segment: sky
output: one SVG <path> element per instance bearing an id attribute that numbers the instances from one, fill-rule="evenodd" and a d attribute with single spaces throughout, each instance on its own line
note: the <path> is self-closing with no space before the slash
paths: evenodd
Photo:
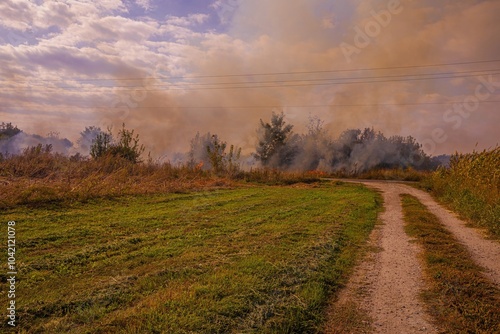
<path id="1" fill-rule="evenodd" d="M 250 151 L 255 147 L 260 119 L 269 120 L 272 112 L 283 112 L 297 133 L 305 130 L 309 117 L 320 117 L 333 138 L 348 128 L 373 128 L 387 135 L 414 136 L 428 154 L 435 155 L 495 147 L 500 141 L 500 20 L 500 0 L 389 0 L 379 1 L 357 0 L 129 0 L 78 1 L 3 0 L 0 5 L 0 121 L 11 122 L 28 133 L 44 135 L 53 132 L 74 141 L 86 126 L 94 126 L 120 128 L 123 123 L 137 132 L 149 151 L 158 156 L 188 150 L 190 140 L 197 132 L 217 134 L 224 140 Z"/>

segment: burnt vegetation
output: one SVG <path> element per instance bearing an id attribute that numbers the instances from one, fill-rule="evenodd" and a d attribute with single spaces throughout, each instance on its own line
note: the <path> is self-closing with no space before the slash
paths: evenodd
<path id="1" fill-rule="evenodd" d="M 258 131 L 259 140 L 254 157 L 261 162 L 263 166 L 295 171 L 320 171 L 353 176 L 375 169 L 404 169 L 431 170 L 436 168 L 441 164 L 438 160 L 431 157 L 422 150 L 422 146 L 412 137 L 392 136 L 388 138 L 371 128 L 359 129 L 350 129 L 343 132 L 335 139 L 329 136 L 328 132 L 323 128 L 323 123 L 318 117 L 310 117 L 307 134 L 293 134 L 293 125 L 286 124 L 283 113 L 273 113 L 270 122 L 260 121 L 260 127 Z"/>
<path id="2" fill-rule="evenodd" d="M 404 176 L 419 170 L 433 169 L 439 164 L 425 153 L 414 138 L 396 136 L 388 138 L 372 129 L 355 129 L 345 131 L 333 139 L 323 127 L 323 121 L 316 117 L 310 118 L 306 134 L 295 134 L 293 125 L 288 124 L 283 113 L 273 113 L 269 122 L 261 120 L 257 127 L 258 138 L 254 153 L 243 155 L 241 148 L 226 142 L 215 133 L 196 134 L 191 141 L 189 150 L 178 163 L 153 159 L 134 130 L 127 129 L 124 123 L 115 133 L 111 128 L 104 130 L 95 126 L 86 127 L 74 143 L 54 133 L 44 136 L 27 134 L 11 123 L 0 123 L 0 185 L 3 189 L 0 199 L 0 206 L 6 207 L 18 204 L 48 203 L 64 200 L 84 200 L 95 197 L 162 192 L 182 192 L 191 190 L 233 186 L 241 181 L 271 184 L 290 184 L 298 182 L 316 182 L 323 176 L 348 177 L 366 176 L 376 170 L 396 170 Z"/>
<path id="3" fill-rule="evenodd" d="M 293 131 L 294 126 L 286 122 L 284 113 L 272 113 L 270 121 L 260 120 L 257 130 L 257 140 L 255 151 L 246 158 L 255 160 L 254 166 L 293 172 L 309 172 L 314 171 L 353 176 L 372 170 L 383 169 L 403 169 L 430 170 L 435 169 L 442 163 L 439 159 L 431 157 L 424 152 L 421 145 L 412 137 L 393 136 L 388 137 L 372 128 L 346 130 L 334 139 L 324 128 L 324 122 L 317 117 L 310 117 L 306 133 L 298 134 Z M 104 130 L 95 126 L 86 127 L 80 134 L 79 139 L 74 143 L 64 138 L 59 138 L 58 133 L 51 133 L 44 137 L 39 135 L 29 135 L 10 123 L 1 123 L 0 128 L 0 152 L 4 159 L 24 154 L 26 149 L 40 145 L 51 148 L 48 150 L 79 160 L 97 160 L 108 158 L 124 159 L 134 164 L 143 163 L 143 156 L 146 149 L 135 132 L 126 128 L 124 123 L 115 135 L 110 128 Z M 181 164 L 192 169 L 211 171 L 219 175 L 228 174 L 234 175 L 242 169 L 242 149 L 223 140 L 216 134 L 209 133 L 203 134 L 197 133 L 191 141 L 190 150 L 185 154 Z"/>

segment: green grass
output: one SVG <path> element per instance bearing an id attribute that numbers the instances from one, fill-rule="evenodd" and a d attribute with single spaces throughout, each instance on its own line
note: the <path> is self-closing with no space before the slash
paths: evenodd
<path id="1" fill-rule="evenodd" d="M 40 207 L 19 206 L 3 213 L 2 221 L 15 220 L 17 237 L 18 284 L 16 293 L 19 321 L 18 332 L 39 333 L 302 333 L 316 332 L 324 320 L 324 309 L 330 296 L 344 283 L 358 253 L 358 248 L 367 238 L 376 221 L 381 201 L 379 195 L 361 186 L 323 183 L 319 185 L 287 187 L 256 187 L 184 194 L 145 195 L 107 199 L 96 199 L 88 202 Z M 7 305 L 6 294 L 0 294 L 0 305 Z"/>
<path id="2" fill-rule="evenodd" d="M 447 333 L 500 333 L 500 292 L 494 285 L 483 276 L 483 270 L 474 263 L 465 247 L 458 242 L 449 231 L 444 228 L 436 216 L 431 213 L 415 197 L 408 195 L 402 195 L 403 207 L 406 223 L 407 221 L 406 231 L 418 241 L 423 247 L 424 270 L 428 288 L 422 295 L 437 325 Z"/>

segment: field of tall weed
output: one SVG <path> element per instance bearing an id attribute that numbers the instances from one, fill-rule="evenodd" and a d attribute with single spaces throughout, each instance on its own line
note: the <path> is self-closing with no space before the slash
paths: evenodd
<path id="1" fill-rule="evenodd" d="M 203 171 L 182 166 L 174 166 L 168 163 L 161 164 L 152 162 L 136 164 L 122 158 L 110 156 L 97 159 L 90 159 L 79 157 L 69 157 L 42 150 L 26 150 L 23 154 L 7 158 L 0 162 L 0 208 L 10 207 L 21 204 L 37 205 L 65 201 L 84 201 L 97 197 L 113 197 L 126 195 L 169 192 L 181 192 L 193 190 L 227 186 L 231 184 L 231 180 L 211 175 Z"/>
<path id="2" fill-rule="evenodd" d="M 494 237 L 500 238 L 500 146 L 493 149 L 465 154 L 454 154 L 451 159 L 449 168 L 441 168 L 429 177 L 427 186 L 440 198 L 450 205 L 454 210 L 458 212 L 473 224 L 478 226 L 487 228 Z"/>
<path id="3" fill-rule="evenodd" d="M 305 173 L 290 173 L 269 169 L 255 169 L 247 172 L 231 170 L 226 173 L 217 173 L 194 166 L 184 165 L 175 165 L 165 162 L 148 161 L 140 163 L 134 163 L 126 159 L 111 155 L 93 159 L 80 156 L 70 157 L 54 153 L 47 147 L 37 146 L 25 150 L 22 154 L 0 159 L 0 208 L 6 208 L 18 205 L 41 205 L 66 201 L 85 201 L 98 197 L 115 197 L 140 194 L 165 193 L 175 193 L 210 189 L 231 188 L 241 184 L 252 183 L 274 185 L 285 185 L 301 182 L 308 183 L 318 181 L 318 176 Z"/>

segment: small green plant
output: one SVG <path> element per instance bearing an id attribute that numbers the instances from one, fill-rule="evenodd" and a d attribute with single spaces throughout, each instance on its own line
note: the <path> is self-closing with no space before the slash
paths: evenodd
<path id="1" fill-rule="evenodd" d="M 220 141 L 217 135 L 213 135 L 211 138 L 211 141 L 206 147 L 207 152 L 209 160 L 212 166 L 212 170 L 217 174 L 223 172 L 225 168 L 225 150 L 228 143 Z"/>
<path id="2" fill-rule="evenodd" d="M 219 140 L 217 135 L 213 135 L 211 143 L 207 147 L 207 151 L 209 159 L 211 163 L 213 171 L 217 174 L 228 173 L 226 174 L 232 175 L 239 171 L 239 161 L 241 153 L 241 148 L 235 149 L 234 145 L 231 145 L 228 153 L 226 153 L 227 143 Z"/>

